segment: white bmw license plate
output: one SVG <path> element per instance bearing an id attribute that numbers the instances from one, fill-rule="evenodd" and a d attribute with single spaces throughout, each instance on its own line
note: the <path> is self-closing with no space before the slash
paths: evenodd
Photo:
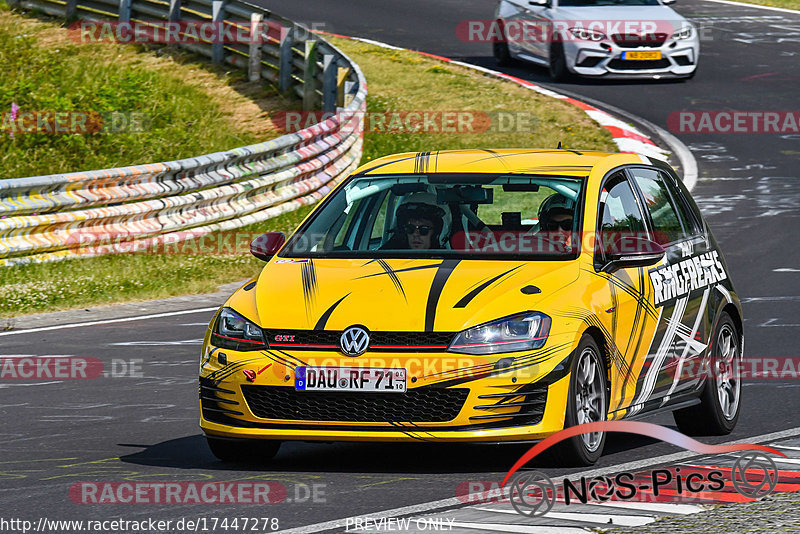
<path id="1" fill-rule="evenodd" d="M 296 368 L 295 389 L 299 391 L 324 391 L 357 392 L 406 393 L 406 368 L 375 368 L 353 367 L 312 367 L 302 366 Z"/>

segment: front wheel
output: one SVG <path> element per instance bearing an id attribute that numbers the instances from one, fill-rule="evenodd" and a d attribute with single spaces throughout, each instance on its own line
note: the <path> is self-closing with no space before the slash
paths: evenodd
<path id="1" fill-rule="evenodd" d="M 605 421 L 607 413 L 607 373 L 601 353 L 594 339 L 588 335 L 584 335 L 576 352 L 577 356 L 573 360 L 570 376 L 570 382 L 565 415 L 565 428 L 585 423 Z M 594 464 L 601 457 L 606 438 L 606 432 L 596 432 L 574 436 L 563 441 L 557 445 L 556 452 L 557 459 L 568 465 L 585 466 Z"/>
<path id="2" fill-rule="evenodd" d="M 549 56 L 549 73 L 552 80 L 556 82 L 560 82 L 567 81 L 570 77 L 570 72 L 568 68 L 563 45 L 561 42 L 556 41 L 551 46 Z"/>
<path id="3" fill-rule="evenodd" d="M 281 441 L 263 440 L 244 440 L 228 439 L 206 436 L 207 442 L 210 449 L 214 456 L 223 461 L 235 463 L 252 463 L 271 459 L 276 455 L 281 445 Z"/>
<path id="4" fill-rule="evenodd" d="M 503 35 L 502 40 L 495 40 L 492 44 L 494 57 L 498 66 L 504 67 L 512 65 L 514 61 L 510 53 L 504 30 L 502 23 L 498 21 L 499 26 L 502 30 L 501 34 Z"/>
<path id="5" fill-rule="evenodd" d="M 728 435 L 737 423 L 740 411 L 741 383 L 739 375 L 742 355 L 740 338 L 737 329 L 729 315 L 723 311 L 720 317 L 717 327 L 712 338 L 710 350 L 711 354 L 709 362 L 713 376 L 706 379 L 700 398 L 702 403 L 673 412 L 673 417 L 680 431 L 689 435 Z"/>

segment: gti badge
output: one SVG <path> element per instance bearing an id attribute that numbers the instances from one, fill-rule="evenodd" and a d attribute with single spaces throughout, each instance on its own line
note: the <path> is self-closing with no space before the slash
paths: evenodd
<path id="1" fill-rule="evenodd" d="M 357 356 L 365 352 L 368 346 L 370 341 L 368 332 L 363 328 L 359 326 L 352 326 L 344 331 L 340 338 L 340 348 L 345 355 L 353 356 Z"/>

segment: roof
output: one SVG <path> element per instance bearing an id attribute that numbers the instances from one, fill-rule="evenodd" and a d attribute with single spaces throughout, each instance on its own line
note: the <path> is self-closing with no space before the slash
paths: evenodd
<path id="1" fill-rule="evenodd" d="M 628 163 L 643 163 L 639 155 L 592 151 L 515 149 L 472 149 L 396 154 L 377 159 L 362 166 L 357 170 L 357 174 L 381 175 L 387 174 L 432 173 L 499 173 L 552 174 L 572 176 L 587 176 L 593 167 L 601 163 L 603 167 L 620 165 Z"/>

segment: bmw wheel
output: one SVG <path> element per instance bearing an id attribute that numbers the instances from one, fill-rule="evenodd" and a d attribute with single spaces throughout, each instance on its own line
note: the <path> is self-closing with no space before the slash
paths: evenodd
<path id="1" fill-rule="evenodd" d="M 740 336 L 730 316 L 726 313 L 722 313 L 711 341 L 709 365 L 713 375 L 706 379 L 700 398 L 702 403 L 687 408 L 674 411 L 673 416 L 680 431 L 690 435 L 725 435 L 730 433 L 737 423 L 740 411 L 741 381 L 738 375 L 741 368 L 742 353 Z"/>
<path id="2" fill-rule="evenodd" d="M 565 428 L 585 423 L 602 421 L 606 420 L 607 410 L 607 373 L 601 353 L 594 339 L 588 335 L 584 335 L 579 345 L 572 365 L 565 417 Z M 583 434 L 566 439 L 559 444 L 557 450 L 558 459 L 570 465 L 583 466 L 594 464 L 601 457 L 606 437 L 605 431 Z"/>
<path id="3" fill-rule="evenodd" d="M 493 52 L 496 62 L 499 66 L 509 66 L 513 63 L 513 59 L 510 53 L 507 41 L 504 36 L 503 40 L 497 40 L 493 41 Z M 497 21 L 497 23 L 502 30 L 502 35 L 505 36 L 505 30 L 501 21 Z"/>
<path id="4" fill-rule="evenodd" d="M 550 76 L 553 81 L 560 82 L 568 80 L 570 76 L 570 72 L 568 69 L 562 42 L 556 41 L 551 45 L 549 57 L 549 72 Z"/>
<path id="5" fill-rule="evenodd" d="M 214 456 L 223 461 L 237 463 L 248 463 L 271 459 L 276 455 L 280 447 L 281 441 L 263 440 L 243 440 L 219 438 L 206 436 L 207 442 L 210 449 Z"/>

